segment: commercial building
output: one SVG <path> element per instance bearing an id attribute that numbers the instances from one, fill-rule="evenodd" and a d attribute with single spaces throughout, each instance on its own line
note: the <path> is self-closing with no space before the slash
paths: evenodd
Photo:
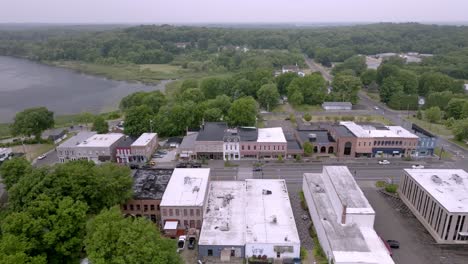
<path id="1" fill-rule="evenodd" d="M 297 133 L 300 144 L 303 148 L 305 142 L 311 143 L 313 147 L 313 153 L 322 155 L 327 154 L 331 154 L 335 153 L 336 148 L 337 148 L 335 139 L 331 135 L 327 130 L 298 130 Z"/>
<path id="2" fill-rule="evenodd" d="M 226 122 L 209 122 L 202 124 L 201 128 L 196 139 L 195 146 L 195 151 L 197 154 L 198 159 L 223 159 L 223 147 L 224 143 L 223 138 L 224 138 L 225 130 L 228 128 Z"/>
<path id="3" fill-rule="evenodd" d="M 205 207 L 208 189 L 208 185 L 210 177 L 210 169 L 206 168 L 175 168 L 160 203 L 161 213 L 161 221 L 166 235 L 175 237 L 177 230 L 185 230 L 191 228 L 201 229 L 204 209 Z"/>
<path id="4" fill-rule="evenodd" d="M 382 240 L 377 234 L 373 228 L 375 217 L 375 212 L 358 186 L 348 168 L 344 166 L 324 166 L 322 173 L 305 173 L 303 179 L 303 190 L 305 199 L 308 206 L 310 215 L 320 243 L 327 258 L 329 263 L 340 264 L 368 263 L 377 264 L 392 264 L 394 263 L 386 246 Z"/>
<path id="5" fill-rule="evenodd" d="M 244 181 L 214 181 L 210 183 L 209 194 L 199 241 L 199 258 L 210 257 L 219 257 L 223 260 L 228 260 L 232 257 L 237 258 L 261 258 L 277 260 L 300 258 L 300 242 L 289 198 L 286 184 L 284 180 L 269 180 L 249 179 Z"/>
<path id="6" fill-rule="evenodd" d="M 82 142 L 95 135 L 96 133 L 97 132 L 87 131 L 82 131 L 73 136 L 58 146 L 57 147 L 56 151 L 58 158 L 59 162 L 62 163 L 73 160 L 82 159 L 84 158 L 82 156 L 78 156 L 77 150 L 77 146 L 81 144 Z"/>
<path id="7" fill-rule="evenodd" d="M 352 110 L 352 104 L 349 102 L 325 102 L 322 104 L 322 108 L 327 111 L 343 111 Z"/>
<path id="8" fill-rule="evenodd" d="M 432 156 L 434 154 L 434 150 L 437 144 L 437 136 L 419 126 L 415 124 L 412 124 L 412 130 L 414 134 L 418 136 L 418 143 L 416 149 L 415 156 L 418 157 Z"/>
<path id="9" fill-rule="evenodd" d="M 283 158 L 286 157 L 287 149 L 287 142 L 281 127 L 274 127 L 272 128 L 259 128 L 258 131 L 257 145 L 258 149 L 258 158 L 277 159 L 281 155 Z"/>
<path id="10" fill-rule="evenodd" d="M 128 137 L 127 136 L 121 141 L 120 141 L 116 147 L 116 162 L 122 164 L 128 164 L 132 162 L 133 160 L 131 150 L 131 146 L 135 140 L 134 138 Z"/>
<path id="11" fill-rule="evenodd" d="M 131 144 L 131 152 L 133 161 L 139 163 L 144 163 L 150 160 L 151 156 L 154 152 L 158 145 L 158 137 L 157 133 L 143 133 L 138 139 Z"/>
<path id="12" fill-rule="evenodd" d="M 468 212 L 468 173 L 460 169 L 405 169 L 401 179 L 399 193 L 402 200 L 438 243 L 445 244 L 468 244 Z"/>
<path id="13" fill-rule="evenodd" d="M 122 213 L 127 216 L 145 217 L 156 223 L 160 224 L 160 205 L 162 198 L 173 172 L 173 169 L 139 169 L 133 173 L 133 198 L 121 206 Z"/>
<path id="14" fill-rule="evenodd" d="M 347 122 L 340 122 L 340 126 L 334 126 L 334 137 L 337 141 L 337 156 L 366 157 L 392 157 L 413 156 L 415 155 L 418 142 L 418 137 L 407 130 L 400 126 L 385 126 L 377 124 L 358 124 L 346 121 Z"/>
<path id="15" fill-rule="evenodd" d="M 234 129 L 226 129 L 223 139 L 223 159 L 226 160 L 240 160 L 241 155 L 240 152 L 240 136 L 239 136 L 237 128 L 232 128 Z"/>
<path id="16" fill-rule="evenodd" d="M 196 139 L 198 136 L 198 132 L 187 132 L 187 134 L 183 139 L 178 149 L 177 148 L 177 153 L 181 159 L 188 160 L 196 159 L 197 158 L 195 150 L 195 145 Z"/>
<path id="17" fill-rule="evenodd" d="M 96 134 L 78 144 L 75 149 L 78 159 L 84 159 L 98 163 L 115 160 L 116 150 L 117 147 L 121 141 L 125 140 L 125 135 L 118 133 L 111 133 L 107 134 Z"/>

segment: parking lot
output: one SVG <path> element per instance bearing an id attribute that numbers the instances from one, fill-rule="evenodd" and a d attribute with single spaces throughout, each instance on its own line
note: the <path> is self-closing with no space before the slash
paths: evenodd
<path id="1" fill-rule="evenodd" d="M 468 247 L 447 245 L 443 246 L 436 244 L 434 239 L 401 201 L 400 199 L 391 197 L 378 192 L 377 189 L 369 186 L 362 188 L 362 190 L 376 212 L 376 217 L 374 226 L 377 233 L 385 240 L 398 240 L 400 243 L 400 249 L 393 249 L 393 258 L 395 263 L 402 264 L 457 264 L 468 263 Z"/>
<path id="2" fill-rule="evenodd" d="M 159 154 L 162 156 L 158 158 L 152 158 L 152 161 L 156 162 L 156 164 L 161 163 L 169 163 L 175 160 L 176 154 L 177 149 L 173 148 L 175 149 L 168 149 L 164 151 L 167 151 L 167 154 Z"/>

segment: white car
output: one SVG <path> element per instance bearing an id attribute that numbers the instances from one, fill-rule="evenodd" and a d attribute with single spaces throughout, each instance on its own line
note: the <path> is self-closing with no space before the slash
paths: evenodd
<path id="1" fill-rule="evenodd" d="M 186 236 L 184 235 L 180 236 L 179 237 L 177 245 L 178 247 L 177 252 L 178 250 L 178 252 L 184 249 L 186 241 Z"/>
<path id="2" fill-rule="evenodd" d="M 36 159 L 40 160 L 44 159 L 48 156 L 45 154 L 43 154 L 37 157 L 39 158 Z"/>
<path id="3" fill-rule="evenodd" d="M 375 111 L 376 110 L 379 110 L 379 107 L 378 106 L 374 106 Z"/>
<path id="4" fill-rule="evenodd" d="M 413 167 L 411 168 L 416 169 L 424 169 L 424 166 L 419 164 L 416 164 L 411 166 Z"/>
<path id="5" fill-rule="evenodd" d="M 387 165 L 391 163 L 387 160 L 380 160 L 378 163 L 381 165 Z"/>

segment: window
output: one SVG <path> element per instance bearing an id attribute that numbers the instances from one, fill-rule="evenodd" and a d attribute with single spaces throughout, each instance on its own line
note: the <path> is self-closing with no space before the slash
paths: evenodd
<path id="1" fill-rule="evenodd" d="M 155 210 L 155 206 L 154 205 L 150 205 L 150 210 L 153 211 Z"/>
<path id="2" fill-rule="evenodd" d="M 190 216 L 194 216 L 194 209 L 190 209 Z"/>
<path id="3" fill-rule="evenodd" d="M 256 150 L 256 146 L 254 144 L 253 149 Z"/>
<path id="4" fill-rule="evenodd" d="M 282 147 L 282 150 L 284 150 L 284 144 Z"/>
<path id="5" fill-rule="evenodd" d="M 273 150 L 276 150 L 276 146 L 273 146 Z"/>
<path id="6" fill-rule="evenodd" d="M 152 214 L 151 213 L 150 218 L 152 222 L 156 222 L 156 215 Z"/>
<path id="7" fill-rule="evenodd" d="M 184 220 L 184 227 L 188 227 L 189 223 L 188 225 L 188 220 Z"/>
<path id="8" fill-rule="evenodd" d="M 230 150 L 232 150 L 232 145 L 230 145 Z"/>
<path id="9" fill-rule="evenodd" d="M 197 220 L 197 226 L 196 227 L 197 229 L 201 229 L 202 225 L 202 224 L 201 220 Z"/>
<path id="10" fill-rule="evenodd" d="M 157 205 L 157 211 L 160 211 L 160 207 L 161 206 Z"/>
<path id="11" fill-rule="evenodd" d="M 195 228 L 195 220 L 190 220 L 190 228 Z"/>
<path id="12" fill-rule="evenodd" d="M 131 203 L 130 208 L 130 210 L 133 211 L 134 209 L 134 207 Z"/>
<path id="13" fill-rule="evenodd" d="M 144 206 L 144 210 L 145 212 L 148 211 L 148 205 L 145 204 Z"/>
<path id="14" fill-rule="evenodd" d="M 197 209 L 196 212 L 196 216 L 200 216 L 200 209 Z"/>
<path id="15" fill-rule="evenodd" d="M 125 203 L 123 206 L 123 210 L 127 210 L 127 205 Z"/>
<path id="16" fill-rule="evenodd" d="M 248 145 L 248 150 L 250 150 L 250 145 Z"/>
<path id="17" fill-rule="evenodd" d="M 184 216 L 187 216 L 188 215 L 187 210 L 188 209 L 184 209 Z"/>
<path id="18" fill-rule="evenodd" d="M 242 146 L 242 150 L 244 150 L 244 146 Z"/>
<path id="19" fill-rule="evenodd" d="M 176 216 L 179 216 L 179 209 L 175 209 L 175 212 Z"/>
<path id="20" fill-rule="evenodd" d="M 213 250 L 212 249 L 208 249 L 207 254 L 209 256 L 213 256 Z"/>
<path id="21" fill-rule="evenodd" d="M 268 146 L 268 150 L 270 150 L 270 146 Z"/>
<path id="22" fill-rule="evenodd" d="M 169 216 L 173 216 L 173 209 L 169 209 Z"/>
<path id="23" fill-rule="evenodd" d="M 136 210 L 141 210 L 141 206 L 139 204 L 137 205 L 136 206 Z"/>
<path id="24" fill-rule="evenodd" d="M 360 143 L 359 141 L 358 146 L 361 146 L 361 142 Z"/>

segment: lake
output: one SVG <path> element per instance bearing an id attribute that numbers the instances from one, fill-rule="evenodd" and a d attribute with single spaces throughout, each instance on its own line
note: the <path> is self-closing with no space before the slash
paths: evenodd
<path id="1" fill-rule="evenodd" d="M 116 110 L 120 99 L 131 93 L 138 91 L 164 90 L 167 81 L 163 81 L 155 86 L 111 80 L 99 77 L 82 74 L 69 70 L 45 65 L 28 60 L 9 57 L 0 56 L 0 123 L 11 122 L 17 112 L 27 108 L 38 106 L 44 106 L 58 115 L 73 114 L 85 111 L 95 113 Z"/>

